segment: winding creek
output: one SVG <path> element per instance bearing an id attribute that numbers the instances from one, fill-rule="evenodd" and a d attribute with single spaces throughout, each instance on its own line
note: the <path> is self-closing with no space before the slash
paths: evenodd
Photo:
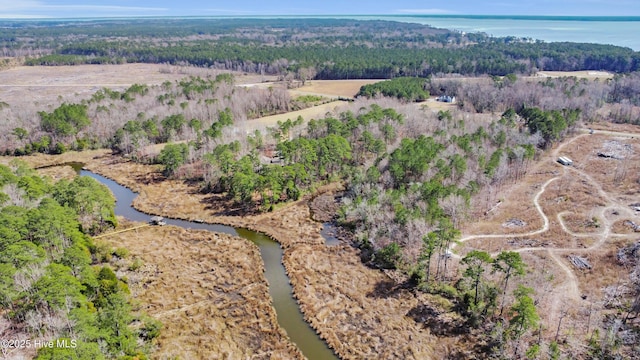
<path id="1" fill-rule="evenodd" d="M 184 228 L 199 229 L 228 234 L 241 237 L 251 241 L 258 246 L 265 266 L 265 275 L 269 285 L 269 292 L 272 298 L 272 302 L 277 314 L 277 319 L 280 326 L 285 329 L 290 338 L 307 358 L 311 360 L 318 359 L 339 359 L 304 319 L 297 302 L 293 297 L 292 288 L 282 262 L 283 252 L 279 244 L 264 234 L 246 229 L 216 224 L 210 224 L 198 223 L 175 219 L 165 219 L 167 224 Z M 86 170 L 81 170 L 79 175 L 92 177 L 108 187 L 114 195 L 116 200 L 115 214 L 131 220 L 145 222 L 149 221 L 150 215 L 137 211 L 131 205 L 137 194 L 114 181 Z"/>

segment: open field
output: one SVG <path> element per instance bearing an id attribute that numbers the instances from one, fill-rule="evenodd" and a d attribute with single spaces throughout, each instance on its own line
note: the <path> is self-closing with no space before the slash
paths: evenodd
<path id="1" fill-rule="evenodd" d="M 305 85 L 288 90 L 293 97 L 303 95 L 315 95 L 335 99 L 339 97 L 346 98 L 353 98 L 359 91 L 362 86 L 379 82 L 385 80 L 377 79 L 356 79 L 352 80 L 310 80 L 306 81 Z M 254 77 L 245 76 L 237 80 L 239 85 L 250 87 L 257 87 L 265 89 L 272 87 L 277 87 L 284 88 L 285 83 L 276 81 L 266 81 L 254 82 L 250 82 L 251 79 L 258 80 Z"/>
<path id="2" fill-rule="evenodd" d="M 174 81 L 190 76 L 200 76 L 215 75 L 224 71 L 197 67 L 156 64 L 123 64 L 121 65 L 86 65 L 64 66 L 15 66 L 0 70 L 0 100 L 16 107 L 27 104 L 31 106 L 35 104 L 44 107 L 59 100 L 74 101 L 90 98 L 93 93 L 103 88 L 121 91 L 135 84 L 158 85 L 166 81 Z M 250 82 L 275 80 L 273 76 L 246 75 L 242 73 L 232 72 L 236 77 L 236 82 L 240 84 Z"/>
<path id="3" fill-rule="evenodd" d="M 540 71 L 537 73 L 537 77 L 571 77 L 571 76 L 580 78 L 593 79 L 600 79 L 604 80 L 613 78 L 613 74 L 609 72 L 603 71 L 598 71 L 586 70 L 584 71 Z"/>
<path id="4" fill-rule="evenodd" d="M 46 106 L 57 101 L 59 96 L 64 99 L 87 99 L 98 90 L 105 87 L 115 90 L 122 90 L 136 83 L 149 85 L 160 84 L 165 81 L 173 81 L 191 75 L 201 75 L 208 70 L 188 67 L 177 67 L 155 64 L 126 64 L 122 65 L 89 65 L 45 67 L 41 66 L 19 66 L 0 71 L 0 100 L 14 106 L 39 104 L 44 110 Z"/>
<path id="5" fill-rule="evenodd" d="M 327 113 L 339 113 L 341 107 L 345 106 L 346 103 L 342 101 L 333 101 L 326 103 L 304 109 L 276 115 L 267 116 L 251 120 L 247 120 L 247 125 L 249 129 L 263 129 L 270 126 L 275 126 L 278 121 L 296 120 L 298 116 L 300 116 L 307 121 L 311 119 L 319 119 L 324 118 Z"/>
<path id="6" fill-rule="evenodd" d="M 337 97 L 352 98 L 357 94 L 362 86 L 379 82 L 385 80 L 378 80 L 374 79 L 368 80 L 367 79 L 361 80 L 357 79 L 355 80 L 311 80 L 306 82 L 304 86 L 294 89 L 294 93 L 312 94 L 330 97 Z"/>

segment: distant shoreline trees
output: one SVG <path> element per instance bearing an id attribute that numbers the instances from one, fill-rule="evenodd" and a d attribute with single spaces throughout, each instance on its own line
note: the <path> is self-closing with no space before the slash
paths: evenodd
<path id="1" fill-rule="evenodd" d="M 161 23 L 153 19 L 129 21 L 124 20 L 88 22 L 82 26 L 65 22 L 45 24 L 24 24 L 0 29 L 0 45 L 16 53 L 29 53 L 26 65 L 54 65 L 149 63 L 188 64 L 201 67 L 295 77 L 303 83 L 312 79 L 389 79 L 399 77 L 427 77 L 431 75 L 455 73 L 471 76 L 484 74 L 502 76 L 512 73 L 529 74 L 537 70 L 558 71 L 593 70 L 625 73 L 640 70 L 640 55 L 630 49 L 609 45 L 562 42 L 553 43 L 518 41 L 513 37 L 493 38 L 483 34 L 464 34 L 422 25 L 387 21 L 366 21 L 341 19 L 227 19 L 212 21 L 201 19 L 177 19 Z M 40 40 L 34 44 L 21 40 L 34 36 Z"/>

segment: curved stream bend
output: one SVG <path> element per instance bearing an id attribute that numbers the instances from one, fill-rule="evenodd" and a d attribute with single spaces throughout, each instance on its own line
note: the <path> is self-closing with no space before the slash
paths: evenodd
<path id="1" fill-rule="evenodd" d="M 258 246 L 265 265 L 265 272 L 273 305 L 276 311 L 279 325 L 284 328 L 291 339 L 308 359 L 338 359 L 333 352 L 304 319 L 298 305 L 293 297 L 292 288 L 282 263 L 283 252 L 279 244 L 264 234 L 242 228 L 236 228 L 223 225 L 198 223 L 174 219 L 165 219 L 167 224 L 185 228 L 199 229 L 228 234 L 241 237 L 251 241 Z M 114 181 L 86 170 L 82 170 L 79 175 L 92 177 L 108 187 L 116 198 L 115 214 L 136 221 L 149 222 L 150 215 L 137 211 L 131 205 L 137 194 Z"/>

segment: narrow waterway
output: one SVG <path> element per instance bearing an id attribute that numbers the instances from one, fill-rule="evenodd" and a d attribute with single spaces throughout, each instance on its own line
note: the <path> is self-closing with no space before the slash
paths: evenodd
<path id="1" fill-rule="evenodd" d="M 177 219 L 166 219 L 166 224 L 186 228 L 199 229 L 228 234 L 241 237 L 251 241 L 258 246 L 265 266 L 265 275 L 269 285 L 269 290 L 277 316 L 279 325 L 284 328 L 291 339 L 308 359 L 312 360 L 339 359 L 304 319 L 297 303 L 293 297 L 292 288 L 282 262 L 283 253 L 279 244 L 264 234 L 242 228 L 236 228 L 224 225 L 196 223 Z M 108 187 L 116 198 L 115 214 L 131 220 L 146 222 L 150 221 L 150 215 L 137 211 L 131 205 L 137 194 L 112 180 L 88 171 L 82 170 L 79 175 L 92 177 Z"/>

